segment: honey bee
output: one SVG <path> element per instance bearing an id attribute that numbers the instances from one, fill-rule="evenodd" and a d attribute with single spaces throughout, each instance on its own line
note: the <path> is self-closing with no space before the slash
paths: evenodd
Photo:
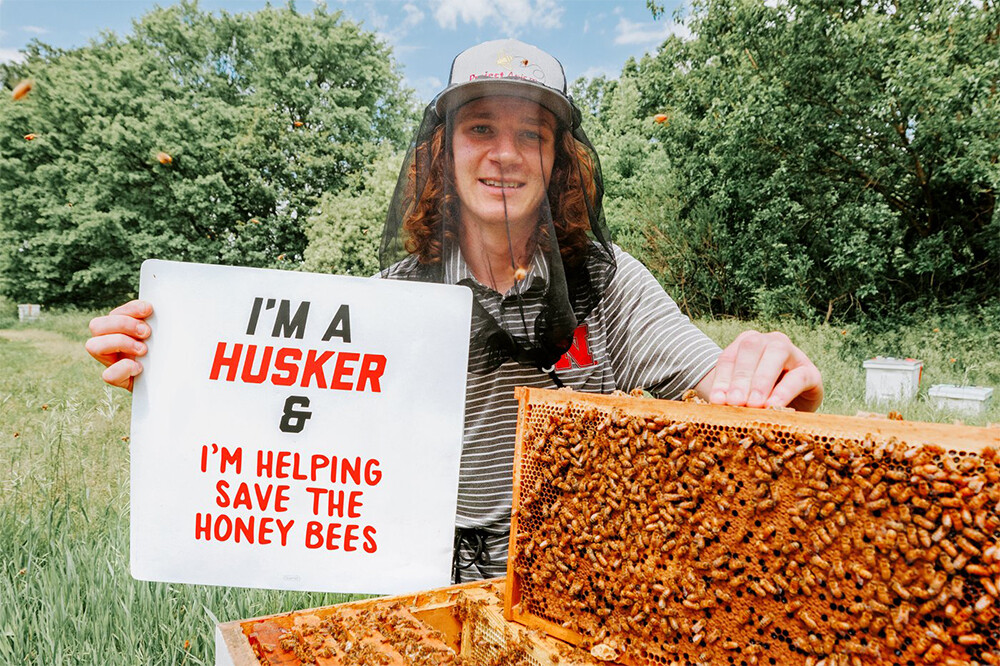
<path id="1" fill-rule="evenodd" d="M 12 92 L 12 99 L 16 101 L 25 97 L 33 88 L 34 82 L 30 80 L 23 80 L 15 86 Z"/>

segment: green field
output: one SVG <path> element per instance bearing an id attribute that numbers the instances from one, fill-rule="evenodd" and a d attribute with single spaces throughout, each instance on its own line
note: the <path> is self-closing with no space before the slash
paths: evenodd
<path id="1" fill-rule="evenodd" d="M 52 314 L 31 326 L 0 318 L 0 664 L 213 664 L 215 622 L 343 601 L 344 595 L 295 593 L 137 582 L 128 573 L 128 470 L 129 394 L 102 386 L 98 366 L 83 350 L 89 313 Z M 1000 332 L 984 318 L 952 315 L 927 317 L 916 323 L 881 331 L 808 326 L 790 321 L 780 325 L 809 355 L 824 373 L 828 397 L 822 411 L 843 414 L 872 409 L 864 405 L 863 360 L 877 354 L 922 358 L 925 363 L 920 399 L 911 404 L 882 406 L 881 410 L 898 409 L 907 419 L 951 421 L 956 415 L 937 412 L 923 400 L 927 387 L 936 382 L 1000 387 Z M 746 324 L 736 321 L 700 322 L 719 343 L 729 343 Z M 965 421 L 976 426 L 1000 421 L 1000 396 L 985 416 Z"/>

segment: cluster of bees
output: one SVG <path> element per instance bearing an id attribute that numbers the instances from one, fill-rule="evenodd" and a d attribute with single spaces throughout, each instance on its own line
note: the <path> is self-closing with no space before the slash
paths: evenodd
<path id="1" fill-rule="evenodd" d="M 535 406 L 523 435 L 511 565 L 525 613 L 561 627 L 584 647 L 594 647 L 625 664 L 879 664 L 883 663 L 1000 664 L 998 592 L 1000 585 L 1000 469 L 995 451 L 951 453 L 935 446 L 910 447 L 901 442 L 819 436 L 764 427 L 731 427 L 642 416 L 572 404 Z"/>
<path id="2" fill-rule="evenodd" d="M 346 607 L 333 609 L 322 618 L 316 615 L 296 616 L 292 626 L 286 627 L 272 620 L 260 621 L 245 629 L 250 644 L 262 666 L 273 664 L 306 664 L 354 666 L 398 665 L 403 666 L 462 666 L 461 661 L 439 632 L 417 619 L 401 603 L 362 609 Z"/>

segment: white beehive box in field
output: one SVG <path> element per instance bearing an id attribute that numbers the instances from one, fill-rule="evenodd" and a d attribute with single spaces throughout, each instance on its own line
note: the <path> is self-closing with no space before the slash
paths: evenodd
<path id="1" fill-rule="evenodd" d="M 41 305 L 37 304 L 19 304 L 18 309 L 19 321 L 24 322 L 32 322 L 37 320 L 40 316 Z"/>
<path id="2" fill-rule="evenodd" d="M 931 401 L 937 408 L 961 412 L 971 415 L 978 415 L 983 413 L 987 408 L 993 393 L 993 389 L 988 387 L 962 386 L 943 384 L 936 384 L 929 389 L 928 394 Z"/>
<path id="3" fill-rule="evenodd" d="M 863 366 L 866 371 L 866 403 L 878 402 L 901 401 L 913 400 L 917 393 L 923 365 L 922 361 L 914 359 L 900 359 L 889 357 L 876 357 L 864 362 Z"/>

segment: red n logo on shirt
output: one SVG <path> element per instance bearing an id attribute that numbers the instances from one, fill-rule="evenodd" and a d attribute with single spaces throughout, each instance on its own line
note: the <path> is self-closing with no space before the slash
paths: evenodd
<path id="1" fill-rule="evenodd" d="M 574 339 L 571 347 L 560 359 L 555 366 L 555 370 L 567 370 L 571 369 L 571 363 L 577 367 L 586 367 L 595 365 L 595 361 L 592 356 L 589 350 L 589 345 L 587 337 L 588 329 L 588 325 L 579 325 L 574 332 Z"/>

